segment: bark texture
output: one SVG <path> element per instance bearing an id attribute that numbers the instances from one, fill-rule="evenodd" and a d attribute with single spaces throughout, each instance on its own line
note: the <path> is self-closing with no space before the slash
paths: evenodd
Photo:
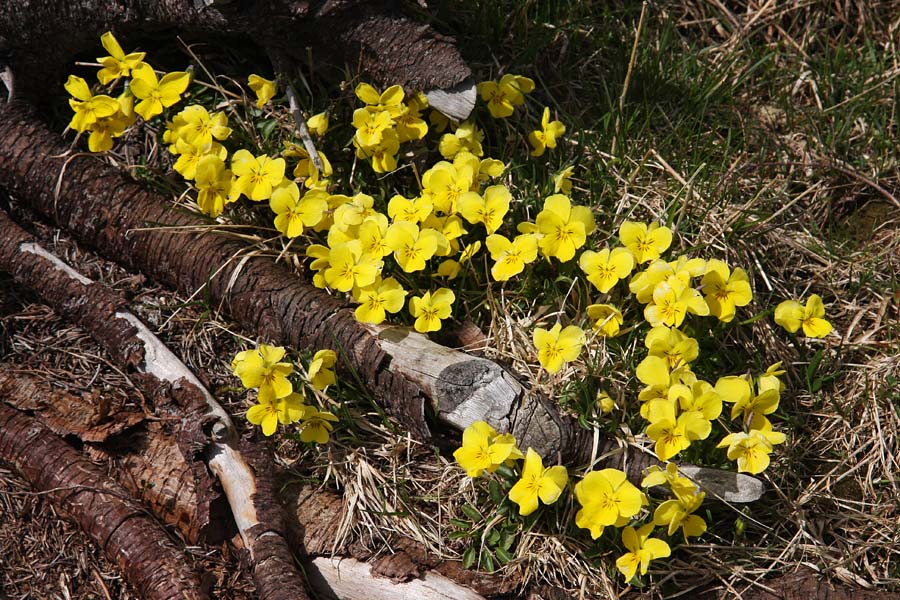
<path id="1" fill-rule="evenodd" d="M 261 0 L 253 2 L 216 2 L 198 9 L 196 0 L 31 0 L 24 8 L 20 2 L 0 2 L 0 57 L 5 55 L 16 76 L 17 94 L 38 99 L 62 85 L 72 57 L 93 48 L 100 57 L 99 36 L 106 31 L 114 30 L 127 53 L 133 42 L 164 31 L 185 36 L 245 36 L 267 49 L 277 49 L 305 64 L 307 47 L 312 48 L 318 62 L 340 64 L 345 60 L 367 72 L 382 85 L 395 83 L 424 91 L 453 87 L 472 75 L 460 56 L 452 40 L 391 10 L 389 2 L 357 0 L 326 1 L 318 0 Z"/>
<path id="2" fill-rule="evenodd" d="M 366 382 L 378 402 L 419 439 L 429 438 L 423 407 L 430 396 L 412 376 L 402 374 L 384 348 L 395 342 L 397 328 L 390 328 L 391 335 L 377 335 L 354 318 L 352 309 L 336 297 L 298 280 L 294 274 L 264 258 L 240 258 L 247 250 L 239 243 L 211 233 L 199 235 L 165 227 L 208 227 L 209 221 L 189 213 L 172 211 L 166 200 L 146 190 L 127 177 L 92 157 L 80 155 L 57 159 L 49 158 L 67 152 L 58 136 L 46 129 L 27 107 L 13 103 L 0 110 L 0 137 L 14 142 L 0 148 L 0 183 L 16 198 L 52 220 L 106 256 L 190 295 L 199 290 L 262 339 L 298 348 L 331 348 L 337 352 L 345 375 Z M 514 414 L 466 416 L 468 423 L 452 422 L 457 427 L 485 417 L 503 431 L 511 431 L 547 456 L 561 455 L 570 463 L 582 462 L 590 455 L 591 436 L 570 419 L 561 416 L 551 403 L 529 396 L 522 411 L 519 400 L 524 391 L 519 385 L 504 402 Z M 479 359 L 478 379 L 510 381 L 507 374 L 493 363 Z M 414 333 L 401 334 L 419 340 L 423 357 L 451 352 Z M 446 373 L 443 381 L 446 394 L 475 376 L 469 373 Z M 456 352 L 462 362 L 471 362 L 471 357 Z M 458 397 L 450 405 L 462 404 Z"/>
<path id="3" fill-rule="evenodd" d="M 145 510 L 131 498 L 126 490 L 108 478 L 94 465 L 36 420 L 0 402 L 0 459 L 12 464 L 35 489 L 46 492 L 51 501 L 76 521 L 120 568 L 126 578 L 143 597 L 149 600 L 189 600 L 205 598 L 196 575 L 187 567 L 184 556 L 174 545 L 160 526 L 145 514 Z"/>

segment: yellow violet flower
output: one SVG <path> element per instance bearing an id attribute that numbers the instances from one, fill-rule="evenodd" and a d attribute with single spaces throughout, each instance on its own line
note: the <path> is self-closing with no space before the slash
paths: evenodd
<path id="1" fill-rule="evenodd" d="M 593 215 L 589 208 L 581 206 L 572 206 L 568 197 L 560 194 L 549 196 L 545 201 L 542 211 L 537 215 L 535 225 L 541 236 L 539 243 L 540 248 L 544 256 L 549 257 L 553 256 L 564 262 L 573 259 L 576 250 L 584 245 L 586 238 L 595 228 L 595 223 Z"/>
<path id="2" fill-rule="evenodd" d="M 709 421 L 703 418 L 703 414 L 697 411 L 684 412 L 675 419 L 674 414 L 674 408 L 672 408 L 671 413 L 651 423 L 647 428 L 646 432 L 648 437 L 655 442 L 655 451 L 660 461 L 666 461 L 690 446 L 691 442 L 700 439 L 705 439 L 711 431 L 711 425 Z"/>
<path id="3" fill-rule="evenodd" d="M 385 135 L 385 132 L 391 129 L 393 125 L 393 121 L 389 113 L 381 111 L 379 112 L 370 112 L 363 107 L 354 111 L 353 115 L 352 122 L 357 131 L 354 136 L 354 140 L 361 148 L 370 148 L 380 143 Z"/>
<path id="4" fill-rule="evenodd" d="M 596 394 L 595 405 L 602 414 L 610 414 L 616 407 L 615 402 L 607 392 L 601 390 Z"/>
<path id="5" fill-rule="evenodd" d="M 123 93 L 116 100 L 119 106 L 119 110 L 111 116 L 98 118 L 89 128 L 90 133 L 88 144 L 90 152 L 104 152 L 110 150 L 113 145 L 113 138 L 120 137 L 128 127 L 134 123 L 135 119 L 133 108 L 133 97 L 128 93 Z"/>
<path id="6" fill-rule="evenodd" d="M 483 149 L 481 143 L 484 138 L 484 134 L 473 122 L 467 121 L 460 124 L 452 134 L 446 134 L 441 137 L 439 144 L 439 150 L 442 156 L 448 160 L 452 160 L 459 152 L 466 151 L 474 155 L 479 157 L 483 156 Z"/>
<path id="7" fill-rule="evenodd" d="M 626 221 L 620 226 L 619 237 L 621 241 L 634 255 L 636 260 L 639 264 L 660 258 L 661 253 L 668 249 L 672 241 L 672 233 L 669 228 L 655 223 L 650 224 L 649 228 L 645 223 Z"/>
<path id="8" fill-rule="evenodd" d="M 224 160 L 214 154 L 207 154 L 200 158 L 196 166 L 195 182 L 198 192 L 197 200 L 200 210 L 211 217 L 215 218 L 222 212 L 230 191 L 232 180 L 232 172 L 226 168 Z"/>
<path id="9" fill-rule="evenodd" d="M 287 397 L 292 391 L 292 387 L 287 378 L 293 370 L 291 363 L 281 362 L 286 352 L 283 347 L 261 344 L 258 348 L 239 352 L 232 361 L 232 369 L 234 374 L 240 378 L 245 389 L 259 388 L 258 398 L 261 403 L 270 400 Z"/>
<path id="10" fill-rule="evenodd" d="M 328 260 L 330 265 L 324 272 L 325 281 L 330 288 L 343 292 L 349 292 L 355 287 L 364 288 L 373 284 L 381 272 L 383 265 L 383 261 L 373 256 L 362 252 L 362 243 L 358 240 L 351 240 L 330 249 Z"/>
<path id="11" fill-rule="evenodd" d="M 571 178 L 574 171 L 574 166 L 569 166 L 553 176 L 554 186 L 554 192 L 569 195 L 571 194 L 572 186 Z"/>
<path id="12" fill-rule="evenodd" d="M 566 485 L 568 480 L 566 468 L 562 466 L 544 467 L 540 456 L 530 446 L 526 452 L 521 479 L 510 489 L 509 498 L 519 506 L 519 515 L 526 516 L 535 511 L 539 505 L 538 499 L 548 505 L 553 503 L 558 499 Z"/>
<path id="13" fill-rule="evenodd" d="M 368 83 L 359 83 L 355 89 L 356 96 L 367 105 L 365 109 L 371 112 L 383 112 L 389 115 L 392 119 L 402 111 L 404 107 L 403 102 L 405 95 L 403 88 L 398 85 L 393 85 L 381 92 Z"/>
<path id="14" fill-rule="evenodd" d="M 446 288 L 440 288 L 432 294 L 428 291 L 422 297 L 413 297 L 410 302 L 410 312 L 416 319 L 414 327 L 417 332 L 424 333 L 440 330 L 443 320 L 449 317 L 452 311 L 452 305 L 456 298 L 454 293 Z"/>
<path id="15" fill-rule="evenodd" d="M 112 32 L 108 31 L 101 35 L 101 43 L 105 50 L 111 54 L 96 60 L 104 67 L 96 74 L 101 84 L 105 85 L 120 77 L 129 75 L 132 69 L 137 68 L 142 62 L 146 55 L 146 52 L 137 52 L 125 54 Z"/>
<path id="16" fill-rule="evenodd" d="M 710 310 L 704 299 L 697 290 L 676 280 L 671 280 L 671 283 L 664 281 L 656 286 L 653 293 L 653 302 L 646 306 L 644 312 L 645 319 L 654 327 L 664 325 L 670 327 L 678 327 L 682 324 L 687 313 L 697 314 L 703 316 L 708 315 Z"/>
<path id="17" fill-rule="evenodd" d="M 675 463 L 667 462 L 665 470 L 655 465 L 648 467 L 646 474 L 640 485 L 645 488 L 656 486 L 668 485 L 674 494 L 679 495 L 694 495 L 698 490 L 697 486 L 689 479 L 681 475 Z"/>
<path id="18" fill-rule="evenodd" d="M 256 74 L 251 74 L 248 78 L 248 86 L 255 92 L 257 99 L 256 106 L 261 108 L 273 98 L 276 92 L 276 85 L 274 81 L 266 79 Z"/>
<path id="19" fill-rule="evenodd" d="M 666 500 L 656 508 L 653 518 L 653 523 L 660 526 L 664 525 L 668 526 L 667 535 L 671 536 L 681 527 L 686 545 L 689 537 L 697 537 L 706 531 L 707 527 L 705 520 L 700 516 L 693 514 L 701 505 L 705 497 L 705 492 L 686 494 L 677 494 L 674 499 Z"/>
<path id="20" fill-rule="evenodd" d="M 106 95 L 93 95 L 89 87 L 84 79 L 74 75 L 70 75 L 64 87 L 68 93 L 74 97 L 68 101 L 74 113 L 68 126 L 76 131 L 81 132 L 88 131 L 100 119 L 114 116 L 120 109 L 119 103 L 114 99 Z"/>
<path id="21" fill-rule="evenodd" d="M 231 162 L 232 171 L 236 179 L 232 186 L 231 197 L 236 200 L 242 193 L 255 202 L 270 199 L 274 189 L 283 182 L 286 164 L 284 158 L 277 158 L 273 159 L 266 155 L 255 157 L 248 150 L 240 149 L 233 154 Z"/>
<path id="22" fill-rule="evenodd" d="M 568 326 L 563 330 L 560 323 L 556 323 L 549 331 L 541 328 L 536 328 L 533 334 L 533 341 L 538 352 L 538 358 L 541 365 L 551 374 L 558 372 L 566 362 L 575 360 L 580 353 L 585 341 L 585 336 L 583 330 L 576 326 Z"/>
<path id="23" fill-rule="evenodd" d="M 397 313 L 403 308 L 407 293 L 393 277 L 383 280 L 379 278 L 370 287 L 354 289 L 353 298 L 361 304 L 355 310 L 355 315 L 357 320 L 364 323 L 380 324 L 385 320 L 387 312 L 392 313 Z"/>
<path id="24" fill-rule="evenodd" d="M 624 528 L 622 534 L 622 541 L 629 552 L 616 560 L 616 566 L 628 582 L 632 580 L 639 571 L 641 575 L 645 575 L 648 570 L 650 561 L 656 559 L 670 557 L 671 550 L 668 544 L 664 540 L 649 537 L 654 528 L 653 523 L 642 526 L 638 531 L 629 526 Z"/>
<path id="25" fill-rule="evenodd" d="M 429 197 L 420 197 L 408 199 L 399 194 L 395 194 L 388 203 L 387 212 L 389 217 L 394 221 L 406 221 L 416 224 L 423 222 L 432 212 L 433 206 Z"/>
<path id="26" fill-rule="evenodd" d="M 162 113 L 164 109 L 177 103 L 181 100 L 181 94 L 187 89 L 191 78 L 190 73 L 182 71 L 169 73 L 159 80 L 154 70 L 147 63 L 142 63 L 139 67 L 132 70 L 130 88 L 133 95 L 142 100 L 134 108 L 135 112 L 146 120 Z"/>
<path id="27" fill-rule="evenodd" d="M 434 210 L 446 214 L 457 213 L 457 201 L 460 195 L 471 190 L 476 175 L 470 166 L 462 166 L 458 168 L 453 164 L 442 160 L 424 173 L 422 178 L 423 190 L 423 198 L 427 195 L 432 203 Z"/>
<path id="28" fill-rule="evenodd" d="M 500 79 L 499 83 L 495 81 L 487 81 L 477 84 L 477 90 L 482 99 L 486 102 L 490 113 L 493 118 L 506 118 L 513 114 L 515 106 L 524 104 L 524 94 L 531 92 L 534 88 L 534 82 L 529 78 L 522 76 L 507 74 Z"/>
<path id="29" fill-rule="evenodd" d="M 602 535 L 604 528 L 611 525 L 620 526 L 627 524 L 628 520 L 639 512 L 647 500 L 643 493 L 628 481 L 625 473 L 617 469 L 605 469 L 598 471 L 590 471 L 575 487 L 575 495 L 582 508 L 576 514 L 576 526 L 590 530 L 592 539 L 596 539 Z"/>
<path id="30" fill-rule="evenodd" d="M 460 466 L 466 470 L 468 476 L 474 478 L 479 477 L 484 471 L 493 472 L 501 465 L 512 459 L 519 459 L 524 457 L 517 447 L 514 437 L 510 434 L 498 435 L 497 431 L 484 421 L 475 421 L 463 431 L 462 446 L 452 454 Z"/>
<path id="31" fill-rule="evenodd" d="M 411 98 L 404 106 L 395 118 L 395 129 L 401 143 L 413 140 L 423 139 L 427 133 L 428 129 L 428 125 L 421 117 L 421 113 L 422 107 L 416 98 Z"/>
<path id="32" fill-rule="evenodd" d="M 495 263 L 491 269 L 491 273 L 496 281 L 506 281 L 523 271 L 526 264 L 533 262 L 537 257 L 538 246 L 536 238 L 529 234 L 521 234 L 512 241 L 499 234 L 493 234 L 486 237 L 485 244 Z"/>
<path id="33" fill-rule="evenodd" d="M 624 320 L 622 313 L 614 306 L 610 304 L 592 304 L 587 307 L 587 314 L 593 323 L 593 330 L 606 337 L 615 337 L 619 332 Z"/>
<path id="34" fill-rule="evenodd" d="M 566 129 L 563 123 L 557 120 L 551 122 L 549 107 L 545 107 L 543 112 L 541 124 L 541 129 L 533 131 L 529 134 L 528 139 L 533 148 L 531 155 L 535 157 L 542 156 L 547 148 L 555 148 L 557 144 L 557 138 L 565 133 Z"/>
<path id="35" fill-rule="evenodd" d="M 337 356 L 333 350 L 327 349 L 316 351 L 307 370 L 307 375 L 312 386 L 317 390 L 322 391 L 330 385 L 335 383 L 336 377 L 332 367 L 336 364 Z"/>
<path id="36" fill-rule="evenodd" d="M 805 306 L 794 300 L 787 300 L 780 303 L 775 310 L 775 322 L 793 334 L 802 326 L 805 336 L 815 338 L 822 338 L 832 331 L 832 325 L 824 319 L 825 313 L 824 305 L 820 296 L 813 294 L 808 299 Z"/>
<path id="37" fill-rule="evenodd" d="M 707 260 L 707 270 L 701 281 L 701 286 L 711 313 L 723 322 L 729 322 L 734 318 L 736 307 L 746 306 L 752 299 L 752 293 L 747 274 L 742 268 L 736 268 L 732 273 L 726 263 L 717 259 Z"/>
<path id="38" fill-rule="evenodd" d="M 771 431 L 771 424 L 763 429 L 752 429 L 748 432 L 733 433 L 725 436 L 717 446 L 719 448 L 728 447 L 727 454 L 729 460 L 737 460 L 738 472 L 746 472 L 754 475 L 763 472 L 768 466 L 770 462 L 769 454 L 772 452 L 774 445 L 782 443 L 787 439 L 783 433 Z"/>
<path id="39" fill-rule="evenodd" d="M 177 129 L 177 136 L 192 145 L 202 147 L 208 145 L 215 139 L 220 141 L 228 138 L 233 131 L 227 126 L 227 117 L 224 112 L 220 111 L 210 115 L 205 107 L 198 105 L 189 105 L 173 118 L 173 124 Z"/>
<path id="40" fill-rule="evenodd" d="M 204 157 L 208 155 L 216 156 L 224 161 L 227 156 L 227 150 L 220 144 L 215 142 L 202 146 L 197 146 L 190 144 L 180 137 L 176 142 L 176 149 L 178 154 L 178 158 L 172 168 L 187 180 L 193 180 L 196 176 L 196 171 L 200 161 Z"/>
<path id="41" fill-rule="evenodd" d="M 586 274 L 588 280 L 602 293 L 606 293 L 615 286 L 618 281 L 630 275 L 635 263 L 632 253 L 625 248 L 618 247 L 613 249 L 605 248 L 598 252 L 588 250 L 582 253 L 579 259 L 579 266 Z"/>
<path id="42" fill-rule="evenodd" d="M 323 136 L 327 133 L 329 126 L 329 115 L 325 112 L 321 112 L 311 117 L 306 121 L 307 127 L 310 133 L 317 136 Z"/>
<path id="43" fill-rule="evenodd" d="M 276 430 L 278 422 L 285 425 L 301 420 L 312 408 L 303 404 L 301 396 L 294 392 L 283 398 L 262 400 L 247 411 L 246 417 L 250 423 L 261 426 L 264 436 L 271 436 Z"/>
<path id="44" fill-rule="evenodd" d="M 505 185 L 494 185 L 485 189 L 483 196 L 475 192 L 466 192 L 459 196 L 457 205 L 459 214 L 471 224 L 483 223 L 489 235 L 494 233 L 502 224 L 503 220 L 509 209 L 510 202 L 512 197 Z"/>
<path id="45" fill-rule="evenodd" d="M 690 337 L 677 329 L 661 325 L 651 328 L 645 339 L 645 345 L 649 351 L 649 355 L 661 357 L 666 359 L 670 370 L 693 362 L 699 355 L 699 345 L 696 339 Z"/>
<path id="46" fill-rule="evenodd" d="M 358 158 L 365 159 L 370 159 L 373 170 L 377 173 L 386 173 L 395 170 L 397 166 L 397 160 L 396 156 L 399 151 L 399 138 L 394 130 L 390 129 L 383 132 L 383 135 L 379 142 L 370 146 L 360 146 L 354 138 L 354 143 L 357 147 L 356 154 Z"/>
<path id="47" fill-rule="evenodd" d="M 319 223 L 328 209 L 328 194 L 319 190 L 311 190 L 306 192 L 301 199 L 299 187 L 291 180 L 285 185 L 281 185 L 274 189 L 269 200 L 270 209 L 275 213 L 274 227 L 287 237 L 292 238 L 299 236 L 303 231 L 304 227 L 313 227 Z"/>
<path id="48" fill-rule="evenodd" d="M 329 433 L 333 428 L 332 423 L 339 421 L 336 415 L 326 411 L 318 411 L 314 409 L 307 412 L 303 419 L 301 427 L 300 440 L 303 442 L 314 442 L 320 444 L 324 444 L 328 442 L 329 438 Z"/>
<path id="49" fill-rule="evenodd" d="M 406 272 L 413 272 L 425 269 L 426 261 L 436 254 L 440 245 L 446 243 L 446 238 L 438 232 L 430 228 L 420 229 L 417 225 L 404 221 L 399 221 L 389 226 L 385 240 L 399 266 Z"/>
<path id="50" fill-rule="evenodd" d="M 749 421 L 755 415 L 769 415 L 777 409 L 780 399 L 780 388 L 761 390 L 760 395 L 754 395 L 751 383 L 746 376 L 726 376 L 718 379 L 715 390 L 724 401 L 734 404 L 731 413 L 731 419 L 735 419 L 739 415 L 743 413 L 743 421 Z"/>
<path id="51" fill-rule="evenodd" d="M 379 259 L 391 253 L 385 238 L 389 227 L 387 217 L 379 212 L 374 214 L 366 216 L 360 225 L 357 233 L 357 237 L 360 241 L 363 253 L 367 254 Z"/>

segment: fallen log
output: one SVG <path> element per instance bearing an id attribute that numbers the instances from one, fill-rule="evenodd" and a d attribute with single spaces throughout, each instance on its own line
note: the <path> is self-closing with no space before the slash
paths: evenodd
<path id="1" fill-rule="evenodd" d="M 300 575 L 289 567 L 294 561 L 284 541 L 282 518 L 277 512 L 271 453 L 263 451 L 260 445 L 242 439 L 239 450 L 233 447 L 236 435 L 232 422 L 187 367 L 158 342 L 136 317 L 126 311 L 117 295 L 103 285 L 91 282 L 42 249 L 0 210 L 0 269 L 12 272 L 18 282 L 32 288 L 54 308 L 86 329 L 119 360 L 128 359 L 139 374 L 139 383 L 157 404 L 169 402 L 159 394 L 163 387 L 155 377 L 169 379 L 174 387 L 194 388 L 195 396 L 204 396 L 205 403 L 185 405 L 190 414 L 180 416 L 183 423 L 197 419 L 204 407 L 218 419 L 212 427 L 214 440 L 207 443 L 210 467 L 226 490 L 238 528 L 253 561 L 255 578 L 262 598 L 296 597 Z M 103 446 L 88 446 L 88 453 L 97 458 L 118 458 L 120 482 L 134 494 L 147 500 L 156 515 L 196 539 L 201 514 L 208 515 L 208 510 L 198 509 L 204 502 L 195 491 L 193 470 L 181 454 L 181 445 L 155 421 L 127 440 L 112 443 L 114 448 L 128 447 L 131 452 L 111 450 L 109 437 L 141 422 L 143 415 L 119 414 L 102 424 L 82 416 L 96 413 L 93 405 L 61 391 L 44 390 L 30 377 L 0 372 L 0 394 L 6 394 L 17 407 L 35 410 L 53 424 L 57 433 L 79 436 L 83 441 L 108 442 Z M 307 561 L 328 594 L 336 593 L 342 598 L 374 598 L 362 593 L 362 589 L 381 590 L 381 597 L 409 593 L 421 598 L 482 598 L 437 572 L 419 574 L 399 588 L 372 579 L 369 567 L 352 558 L 336 569 L 334 560 Z M 321 505 L 314 503 L 307 508 L 295 503 L 294 517 L 321 536 L 338 535 L 336 530 L 321 529 Z M 340 498 L 330 492 L 331 506 L 341 508 Z M 303 549 L 294 539 L 290 547 Z M 352 568 L 355 575 L 348 579 L 347 570 Z M 273 576 L 272 564 L 280 570 Z"/>
<path id="2" fill-rule="evenodd" d="M 73 518 L 119 568 L 131 585 L 147 600 L 199 600 L 205 597 L 198 578 L 187 565 L 184 557 L 165 532 L 123 488 L 107 477 L 94 465 L 38 421 L 0 402 L 0 459 L 13 465 L 35 489 L 46 494 L 55 505 Z"/>
<path id="3" fill-rule="evenodd" d="M 506 371 L 494 363 L 439 346 L 420 334 L 396 327 L 373 328 L 357 322 L 350 307 L 340 299 L 299 280 L 294 273 L 264 257 L 247 257 L 244 245 L 210 231 L 210 220 L 182 211 L 172 210 L 168 202 L 91 156 L 77 155 L 61 158 L 68 150 L 58 136 L 46 128 L 28 107 L 14 102 L 0 109 L 0 138 L 11 141 L 0 149 L 0 184 L 16 199 L 75 234 L 79 240 L 110 258 L 190 295 L 202 293 L 215 305 L 221 305 L 233 318 L 265 340 L 297 348 L 331 348 L 337 352 L 344 375 L 366 382 L 378 402 L 420 440 L 431 436 L 425 421 L 425 402 L 429 402 L 440 420 L 460 429 L 481 418 L 503 432 L 512 432 L 524 447 L 530 445 L 545 456 L 562 456 L 567 463 L 585 463 L 591 455 L 592 436 L 572 419 L 561 415 L 554 404 L 527 391 Z"/>
<path id="4" fill-rule="evenodd" d="M 443 347 L 407 328 L 357 323 L 351 308 L 340 299 L 299 280 L 295 274 L 265 258 L 247 255 L 243 245 L 211 231 L 210 220 L 171 208 L 167 202 L 92 156 L 76 155 L 61 159 L 67 151 L 58 137 L 43 126 L 28 107 L 14 102 L 0 109 L 0 137 L 15 141 L 0 149 L 0 182 L 15 198 L 56 223 L 105 256 L 190 295 L 202 293 L 247 328 L 266 340 L 297 348 L 331 348 L 337 352 L 342 374 L 366 382 L 378 403 L 420 440 L 431 437 L 425 418 L 426 401 L 440 421 L 461 430 L 477 420 L 484 420 L 501 432 L 512 432 L 522 447 L 532 447 L 543 456 L 558 457 L 566 464 L 585 464 L 593 457 L 600 457 L 603 465 L 624 469 L 632 480 L 639 482 L 647 465 L 656 464 L 655 458 L 605 437 L 597 438 L 539 394 L 529 392 L 507 371 L 494 362 Z M 691 474 L 712 495 L 734 502 L 754 501 L 762 492 L 762 482 L 749 476 L 713 470 L 708 478 L 695 466 Z"/>
<path id="5" fill-rule="evenodd" d="M 350 64 L 361 69 L 383 86 L 395 84 L 425 92 L 433 106 L 459 121 L 466 118 L 474 106 L 476 93 L 470 70 L 460 56 L 454 40 L 393 10 L 390 2 L 365 0 L 330 0 L 322 2 L 303 0 L 268 0 L 253 2 L 186 0 L 36 0 L 23 5 L 15 2 L 0 3 L 0 72 L 6 62 L 15 76 L 15 95 L 45 103 L 48 90 L 59 90 L 73 56 L 97 48 L 100 35 L 113 28 L 124 42 L 167 31 L 190 37 L 247 37 L 270 52 L 282 54 L 297 64 L 309 64 L 311 51 L 317 64 L 336 65 Z"/>

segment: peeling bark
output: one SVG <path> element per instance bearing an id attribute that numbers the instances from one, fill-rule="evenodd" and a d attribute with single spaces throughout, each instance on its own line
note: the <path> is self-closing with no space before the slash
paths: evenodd
<path id="1" fill-rule="evenodd" d="M 46 492 L 51 501 L 75 520 L 119 567 L 131 585 L 148 600 L 198 600 L 205 597 L 197 577 L 186 565 L 184 556 L 174 545 L 159 525 L 145 514 L 145 510 L 131 499 L 127 491 L 101 473 L 99 469 L 39 422 L 0 402 L 0 459 L 11 463 L 35 489 Z"/>
<path id="2" fill-rule="evenodd" d="M 366 71 L 381 85 L 397 84 L 424 91 L 453 88 L 471 76 L 471 72 L 460 56 L 452 39 L 438 34 L 427 25 L 415 22 L 389 9 L 390 2 L 357 0 L 262 0 L 254 2 L 216 2 L 198 9 L 196 0 L 33 0 L 24 7 L 18 2 L 0 2 L 0 56 L 9 55 L 8 63 L 16 76 L 17 95 L 41 100 L 48 91 L 62 86 L 72 56 L 93 49 L 101 55 L 98 39 L 106 30 L 115 30 L 124 46 L 129 46 L 129 37 L 142 37 L 168 30 L 184 36 L 247 36 L 269 50 L 279 50 L 303 65 L 307 62 L 306 50 L 311 47 L 319 62 L 341 65 L 345 61 Z"/>

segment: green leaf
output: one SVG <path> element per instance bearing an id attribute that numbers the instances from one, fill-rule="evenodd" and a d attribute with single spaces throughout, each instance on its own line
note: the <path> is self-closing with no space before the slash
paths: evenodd
<path id="1" fill-rule="evenodd" d="M 495 504 L 499 504 L 502 502 L 504 495 L 503 491 L 498 481 L 494 479 L 490 481 L 489 488 L 489 492 L 491 499 Z"/>
<path id="2" fill-rule="evenodd" d="M 471 526 L 470 522 L 455 518 L 451 518 L 450 521 L 451 525 L 458 528 L 458 529 L 462 529 L 468 531 Z"/>
<path id="3" fill-rule="evenodd" d="M 497 558 L 501 565 L 504 565 L 508 563 L 513 560 L 512 556 L 505 548 L 499 547 L 494 550 Z"/>
<path id="4" fill-rule="evenodd" d="M 500 540 L 501 536 L 500 532 L 495 529 L 490 531 L 486 538 L 486 543 L 490 546 L 496 546 Z"/>
<path id="5" fill-rule="evenodd" d="M 501 537 L 499 547 L 506 551 L 510 549 L 513 544 L 515 540 L 515 534 L 510 532 L 504 532 Z"/>
<path id="6" fill-rule="evenodd" d="M 474 507 L 469 504 L 464 504 L 461 509 L 463 513 L 473 521 L 477 522 L 482 520 L 483 518 L 480 512 Z"/>
<path id="7" fill-rule="evenodd" d="M 490 572 L 494 572 L 495 568 L 493 557 L 490 551 L 486 550 L 482 553 L 481 564 L 485 571 Z"/>
<path id="8" fill-rule="evenodd" d="M 477 551 L 474 546 L 470 546 L 464 553 L 462 559 L 462 564 L 464 569 L 470 569 L 473 565 L 476 559 L 477 555 Z"/>

